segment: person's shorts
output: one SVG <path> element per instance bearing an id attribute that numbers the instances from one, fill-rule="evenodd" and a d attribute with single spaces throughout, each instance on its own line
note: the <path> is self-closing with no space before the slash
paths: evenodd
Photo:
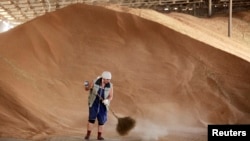
<path id="1" fill-rule="evenodd" d="M 101 104 L 98 106 L 93 105 L 93 106 L 89 108 L 89 120 L 96 120 L 96 119 L 98 120 L 98 124 L 100 125 L 104 125 L 107 120 L 107 111 L 106 106 L 105 106 L 102 104 Z"/>

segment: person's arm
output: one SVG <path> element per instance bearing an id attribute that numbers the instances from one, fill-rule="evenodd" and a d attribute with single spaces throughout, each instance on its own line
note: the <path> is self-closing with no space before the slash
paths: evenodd
<path id="1" fill-rule="evenodd" d="M 111 87 L 108 98 L 108 99 L 110 102 L 113 98 L 113 87 Z"/>
<path id="2" fill-rule="evenodd" d="M 92 82 L 88 82 L 90 83 L 86 86 L 85 85 L 85 90 L 88 91 L 93 88 L 93 80 Z"/>
<path id="3" fill-rule="evenodd" d="M 111 87 L 109 94 L 109 96 L 101 102 L 105 103 L 104 104 L 104 105 L 109 106 L 110 103 L 113 98 L 113 87 Z"/>

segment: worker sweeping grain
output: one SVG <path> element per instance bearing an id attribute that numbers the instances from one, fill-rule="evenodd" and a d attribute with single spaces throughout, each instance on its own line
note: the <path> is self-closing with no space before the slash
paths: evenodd
<path id="1" fill-rule="evenodd" d="M 108 71 L 104 71 L 101 76 L 96 79 L 92 82 L 85 81 L 85 90 L 90 92 L 89 93 L 88 101 L 89 111 L 89 115 L 87 127 L 87 133 L 85 137 L 86 141 L 90 139 L 91 132 L 94 125 L 96 118 L 98 121 L 98 131 L 97 140 L 105 140 L 102 136 L 104 124 L 106 123 L 108 110 L 110 109 L 112 113 L 118 120 L 117 129 L 116 127 L 117 132 L 121 135 L 127 135 L 130 129 L 131 130 L 135 125 L 135 120 L 129 117 L 120 118 L 114 113 L 112 109 L 109 108 L 110 103 L 113 98 L 113 84 L 109 81 L 111 81 L 111 73 Z"/>
<path id="2" fill-rule="evenodd" d="M 88 83 L 85 84 L 85 90 L 89 91 L 88 103 L 89 109 L 89 114 L 87 128 L 87 133 L 85 137 L 85 138 L 87 141 L 90 137 L 92 129 L 96 119 L 98 120 L 98 132 L 97 139 L 100 140 L 104 140 L 104 138 L 102 136 L 104 124 L 106 123 L 107 119 L 107 115 L 109 104 L 113 97 L 113 86 L 111 82 L 111 73 L 107 71 L 104 71 L 101 76 L 102 77 L 99 77 L 92 82 Z"/>

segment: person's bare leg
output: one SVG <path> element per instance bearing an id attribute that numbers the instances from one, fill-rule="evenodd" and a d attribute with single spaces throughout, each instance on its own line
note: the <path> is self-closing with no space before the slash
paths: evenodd
<path id="1" fill-rule="evenodd" d="M 89 139 L 92 129 L 94 124 L 89 122 L 88 121 L 87 128 L 87 133 L 85 137 L 85 139 Z"/>
<path id="2" fill-rule="evenodd" d="M 88 122 L 87 126 L 87 130 L 92 131 L 93 125 L 95 124 Z"/>

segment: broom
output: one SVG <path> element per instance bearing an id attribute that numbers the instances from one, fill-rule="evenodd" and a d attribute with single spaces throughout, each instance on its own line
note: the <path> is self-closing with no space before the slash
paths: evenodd
<path id="1" fill-rule="evenodd" d="M 119 134 L 119 135 L 124 136 L 128 134 L 130 130 L 134 128 L 136 123 L 136 121 L 132 118 L 128 116 L 124 117 L 121 117 L 123 118 L 117 116 L 113 110 L 112 110 L 110 106 L 109 109 L 116 118 L 117 118 L 118 122 L 116 129 Z M 97 94 L 100 99 L 103 100 L 103 98 L 99 95 Z"/>

